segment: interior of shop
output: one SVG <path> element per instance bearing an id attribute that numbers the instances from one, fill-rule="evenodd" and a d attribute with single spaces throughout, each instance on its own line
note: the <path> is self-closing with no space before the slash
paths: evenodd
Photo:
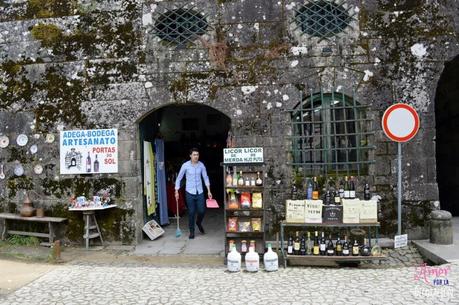
<path id="1" fill-rule="evenodd" d="M 226 140 L 231 123 L 229 118 L 222 113 L 208 106 L 191 104 L 172 105 L 160 108 L 146 116 L 140 123 L 140 139 L 143 146 L 145 141 L 152 143 L 152 149 L 155 161 L 154 183 L 155 187 L 153 191 L 156 203 L 154 212 L 150 209 L 145 198 L 144 221 L 145 223 L 153 219 L 166 231 L 161 237 L 152 241 L 144 234 L 144 246 L 140 250 L 152 254 L 218 254 L 224 250 L 224 243 L 223 190 L 223 176 L 221 163 L 223 159 L 223 149 L 226 145 Z M 184 187 L 185 179 L 183 179 L 178 206 L 178 213 L 180 217 L 180 226 L 181 236 L 176 238 L 177 228 L 176 216 L 177 206 L 174 195 L 174 184 L 182 163 L 189 160 L 189 150 L 194 147 L 198 148 L 200 152 L 199 159 L 206 167 L 210 182 L 212 194 L 221 207 L 217 209 L 207 209 L 203 224 L 206 234 L 202 235 L 196 227 L 196 238 L 188 241 L 188 216 L 186 204 L 184 197 Z M 142 153 L 142 160 L 145 160 L 147 153 L 143 148 Z M 146 179 L 144 174 L 144 187 Z M 205 194 L 207 199 L 207 190 Z"/>

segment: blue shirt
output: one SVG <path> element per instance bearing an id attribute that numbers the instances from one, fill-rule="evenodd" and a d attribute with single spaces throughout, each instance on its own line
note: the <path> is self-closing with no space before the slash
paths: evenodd
<path id="1" fill-rule="evenodd" d="M 187 161 L 182 165 L 175 183 L 175 188 L 176 190 L 180 189 L 180 184 L 183 177 L 185 174 L 186 182 L 186 186 L 185 188 L 188 193 L 193 194 L 199 194 L 203 193 L 203 189 L 201 177 L 203 178 L 206 186 L 210 186 L 210 184 L 206 169 L 203 163 L 199 161 L 197 164 L 192 164 L 192 161 Z"/>

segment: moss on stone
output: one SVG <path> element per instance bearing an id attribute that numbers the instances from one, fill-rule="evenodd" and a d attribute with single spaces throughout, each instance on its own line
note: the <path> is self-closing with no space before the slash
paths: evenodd
<path id="1" fill-rule="evenodd" d="M 64 16 L 72 15 L 76 7 L 77 1 L 75 0 L 27 0 L 27 8 L 26 12 L 25 17 L 30 18 L 46 18 Z"/>
<path id="2" fill-rule="evenodd" d="M 17 194 L 22 190 L 29 190 L 34 189 L 34 186 L 33 181 L 31 177 L 24 176 L 16 177 L 18 176 L 13 176 L 9 178 L 8 177 L 7 184 L 8 192 L 8 196 L 10 199 L 16 197 Z"/>
<path id="3" fill-rule="evenodd" d="M 42 46 L 47 47 L 52 47 L 62 42 L 62 36 L 63 38 L 62 30 L 57 26 L 53 24 L 37 24 L 31 29 L 31 33 L 33 37 L 41 42 Z"/>

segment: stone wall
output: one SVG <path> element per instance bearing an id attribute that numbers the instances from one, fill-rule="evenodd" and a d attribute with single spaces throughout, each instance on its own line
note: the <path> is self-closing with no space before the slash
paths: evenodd
<path id="1" fill-rule="evenodd" d="M 292 197 L 292 170 L 286 161 L 291 160 L 289 136 L 292 132 L 288 110 L 296 106 L 308 91 L 342 92 L 371 107 L 367 115 L 374 120 L 375 148 L 369 156 L 376 161 L 370 167 L 368 176 L 359 178 L 370 182 L 372 191 L 382 196 L 381 206 L 382 232 L 391 235 L 396 227 L 396 145 L 387 140 L 380 128 L 380 119 L 386 107 L 396 101 L 412 103 L 421 115 L 421 129 L 415 140 L 403 146 L 404 181 L 404 220 L 413 236 L 422 236 L 425 217 L 438 197 L 435 164 L 435 131 L 434 100 L 436 85 L 446 61 L 458 53 L 457 1 L 378 0 L 346 1 L 345 5 L 354 18 L 344 32 L 328 39 L 321 40 L 301 34 L 294 24 L 294 11 L 303 1 L 232 0 L 197 1 L 94 1 L 27 0 L 21 1 L 0 1 L 0 133 L 8 135 L 13 142 L 18 133 L 26 133 L 40 148 L 35 156 L 13 143 L 0 151 L 2 159 L 10 170 L 17 159 L 26 166 L 26 175 L 17 178 L 9 171 L 6 179 L 0 181 L 2 210 L 14 210 L 21 200 L 20 189 L 34 189 L 39 202 L 45 206 L 49 214 L 70 217 L 69 239 L 80 239 L 82 220 L 63 209 L 69 193 L 87 193 L 113 184 L 120 209 L 110 212 L 102 229 L 109 239 L 130 243 L 140 239 L 143 216 L 138 124 L 142 117 L 160 107 L 173 103 L 202 103 L 218 110 L 230 117 L 238 145 L 265 146 L 269 202 L 275 211 L 274 219 L 282 218 L 284 200 Z M 58 143 L 46 143 L 43 138 L 49 133 L 56 135 L 63 129 L 119 128 L 120 166 L 119 174 L 68 177 L 59 175 Z M 200 39 L 179 48 L 164 43 L 154 34 L 153 25 L 159 14 L 183 5 L 206 13 L 209 29 Z M 45 164 L 45 172 L 35 176 L 31 170 L 36 161 Z M 277 231 L 276 221 L 272 221 L 272 230 Z"/>

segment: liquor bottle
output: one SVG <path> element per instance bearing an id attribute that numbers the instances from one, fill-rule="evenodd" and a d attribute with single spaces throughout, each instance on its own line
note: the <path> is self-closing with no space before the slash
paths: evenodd
<path id="1" fill-rule="evenodd" d="M 227 169 L 226 182 L 226 186 L 229 187 L 231 187 L 233 182 L 233 179 L 230 171 L 228 167 Z"/>
<path id="2" fill-rule="evenodd" d="M 348 198 L 352 199 L 355 199 L 356 195 L 355 189 L 355 185 L 354 180 L 352 175 L 350 178 L 350 183 L 349 181 L 350 187 L 350 197 Z"/>
<path id="3" fill-rule="evenodd" d="M 321 232 L 321 237 L 319 245 L 320 255 L 325 255 L 326 253 L 326 241 L 324 237 L 324 232 Z"/>
<path id="4" fill-rule="evenodd" d="M 311 255 L 312 253 L 312 246 L 310 237 L 310 233 L 308 230 L 307 234 L 306 249 L 306 253 L 307 255 Z"/>
<path id="5" fill-rule="evenodd" d="M 241 253 L 245 253 L 244 254 L 246 253 L 248 249 L 247 246 L 247 242 L 246 240 L 242 240 L 241 243 Z"/>
<path id="6" fill-rule="evenodd" d="M 339 190 L 337 190 L 339 189 L 335 190 L 334 197 L 334 203 L 335 205 L 339 205 L 341 203 L 341 199 Z"/>
<path id="7" fill-rule="evenodd" d="M 296 235 L 296 237 L 294 243 L 294 253 L 295 255 L 299 255 L 300 251 L 300 243 L 299 234 L 297 230 Z"/>
<path id="8" fill-rule="evenodd" d="M 348 176 L 345 176 L 344 189 L 344 197 L 345 199 L 349 199 L 350 197 L 350 187 L 348 179 Z"/>
<path id="9" fill-rule="evenodd" d="M 370 200 L 371 198 L 370 188 L 368 183 L 366 183 L 364 187 L 364 200 Z"/>
<path id="10" fill-rule="evenodd" d="M 95 156 L 94 166 L 93 164 L 94 172 L 99 172 L 99 162 L 97 158 L 97 153 Z"/>
<path id="11" fill-rule="evenodd" d="M 319 186 L 317 181 L 317 177 L 313 177 L 313 186 L 312 199 L 314 200 L 318 200 L 319 198 Z"/>
<path id="12" fill-rule="evenodd" d="M 352 247 L 352 255 L 354 256 L 358 256 L 360 252 L 360 248 L 357 240 L 355 238 L 354 243 Z"/>
<path id="13" fill-rule="evenodd" d="M 246 187 L 250 187 L 250 178 L 249 177 L 245 177 L 244 179 L 244 183 Z"/>
<path id="14" fill-rule="evenodd" d="M 341 200 L 339 201 L 342 202 L 342 199 L 345 198 L 344 195 L 345 193 L 344 188 L 344 184 L 343 180 L 340 181 L 339 190 L 339 196 Z"/>
<path id="15" fill-rule="evenodd" d="M 327 256 L 331 256 L 335 255 L 335 250 L 334 245 L 330 234 L 327 246 Z"/>
<path id="16" fill-rule="evenodd" d="M 233 169 L 234 170 L 233 173 L 232 186 L 235 187 L 238 185 L 238 178 L 236 168 L 235 166 Z"/>
<path id="17" fill-rule="evenodd" d="M 242 172 L 241 170 L 238 177 L 238 181 L 237 185 L 239 186 L 243 186 L 244 185 L 244 181 L 242 173 Z"/>
<path id="18" fill-rule="evenodd" d="M 349 256 L 350 254 L 349 244 L 347 240 L 347 238 L 345 235 L 344 239 L 343 248 L 342 255 L 345 256 Z"/>
<path id="19" fill-rule="evenodd" d="M 335 253 L 337 256 L 341 256 L 343 253 L 342 243 L 339 236 L 338 235 L 337 240 L 335 247 Z"/>
<path id="20" fill-rule="evenodd" d="M 367 240 L 365 237 L 364 242 L 364 243 L 361 250 L 361 255 L 364 256 L 370 256 L 371 254 L 371 250 L 367 242 Z"/>
<path id="21" fill-rule="evenodd" d="M 287 254 L 292 255 L 293 255 L 294 251 L 293 253 L 294 242 L 293 237 L 290 235 L 288 239 L 287 250 Z"/>
<path id="22" fill-rule="evenodd" d="M 250 182 L 250 186 L 256 186 L 256 182 L 255 177 L 251 177 Z"/>
<path id="23" fill-rule="evenodd" d="M 261 178 L 260 177 L 260 172 L 257 172 L 257 176 L 256 183 L 255 182 L 256 186 L 262 186 L 263 183 Z"/>
<path id="24" fill-rule="evenodd" d="M 300 245 L 300 255 L 304 256 L 305 254 L 306 256 L 306 241 L 304 235 L 304 233 L 301 238 Z"/>
<path id="25" fill-rule="evenodd" d="M 307 199 L 312 199 L 313 193 L 313 184 L 310 178 L 309 180 L 308 178 L 307 183 Z"/>
<path id="26" fill-rule="evenodd" d="M 315 231 L 315 234 L 313 248 L 313 255 L 319 255 L 320 253 L 320 248 L 318 235 L 318 231 Z"/>
<path id="27" fill-rule="evenodd" d="M 330 190 L 327 190 L 325 196 L 325 205 L 330 205 L 332 203 L 331 200 L 332 196 Z"/>
<path id="28" fill-rule="evenodd" d="M 91 159 L 89 151 L 88 154 L 86 161 L 86 170 L 89 174 L 91 171 Z"/>

